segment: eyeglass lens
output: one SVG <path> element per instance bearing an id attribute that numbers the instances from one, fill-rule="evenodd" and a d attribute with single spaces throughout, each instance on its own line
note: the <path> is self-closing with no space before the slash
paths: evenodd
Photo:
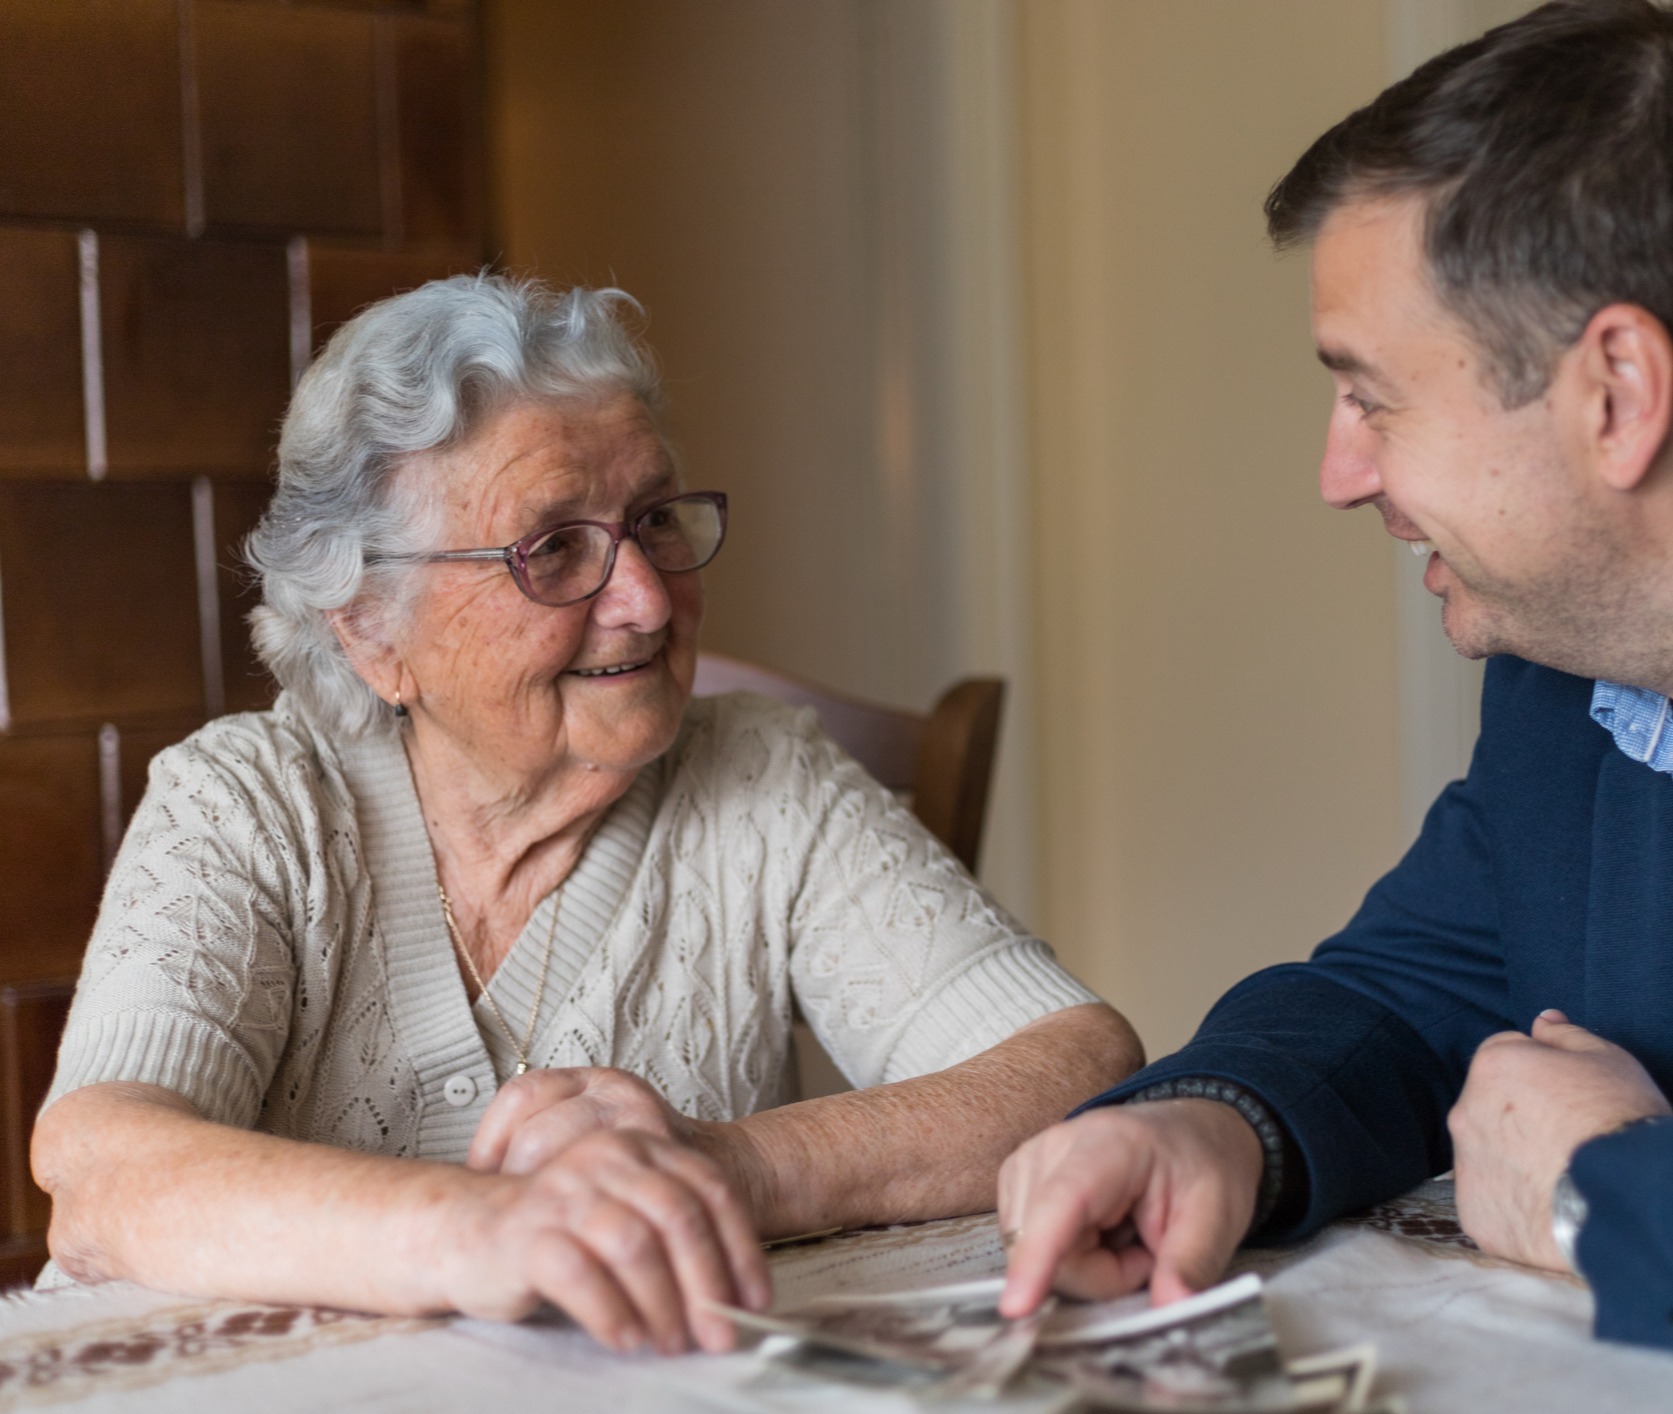
<path id="1" fill-rule="evenodd" d="M 586 598 L 602 587 L 609 564 L 612 541 L 609 533 L 599 526 L 579 525 L 558 528 L 527 547 L 524 563 L 530 597 L 544 603 L 563 604 Z M 719 507 L 706 497 L 675 499 L 650 508 L 633 523 L 630 533 L 653 568 L 669 573 L 700 569 L 715 555 L 721 542 L 722 525 Z"/>

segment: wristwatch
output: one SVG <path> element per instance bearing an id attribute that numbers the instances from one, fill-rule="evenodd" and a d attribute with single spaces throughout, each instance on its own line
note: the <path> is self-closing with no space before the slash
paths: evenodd
<path id="1" fill-rule="evenodd" d="M 1571 1272 L 1585 1280 L 1577 1260 L 1576 1249 L 1580 1233 L 1589 1215 L 1589 1204 L 1574 1182 L 1570 1170 L 1566 1168 L 1554 1185 L 1551 1202 L 1553 1240 Z M 1668 1115 L 1660 1114 L 1635 1118 L 1595 1138 L 1609 1137 L 1640 1126 L 1670 1121 Z"/>
<path id="2" fill-rule="evenodd" d="M 1551 1202 L 1553 1239 L 1571 1273 L 1583 1277 L 1576 1258 L 1576 1246 L 1581 1229 L 1590 1213 L 1587 1201 L 1577 1188 L 1569 1171 L 1565 1169 L 1554 1185 Z"/>

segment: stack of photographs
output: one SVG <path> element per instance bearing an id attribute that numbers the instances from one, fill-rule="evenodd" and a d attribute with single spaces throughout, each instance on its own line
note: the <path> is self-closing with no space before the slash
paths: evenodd
<path id="1" fill-rule="evenodd" d="M 767 1382 L 780 1387 L 795 1380 L 833 1381 L 908 1394 L 927 1402 L 1061 1392 L 1052 1407 L 1175 1414 L 1395 1414 L 1399 1401 L 1371 1402 L 1376 1352 L 1369 1345 L 1291 1361 L 1282 1359 L 1258 1277 L 1250 1274 L 1166 1307 L 1150 1308 L 1142 1296 L 1102 1303 L 1048 1304 L 1031 1317 L 1009 1322 L 996 1309 L 1004 1281 L 996 1279 L 880 1296 L 851 1294 L 814 1301 L 770 1316 L 722 1308 L 740 1327 L 772 1336 L 761 1348 Z"/>

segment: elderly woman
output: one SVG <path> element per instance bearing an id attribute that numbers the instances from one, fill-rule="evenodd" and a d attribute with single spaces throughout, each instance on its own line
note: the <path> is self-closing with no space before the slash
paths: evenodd
<path id="1" fill-rule="evenodd" d="M 33 1149 L 36 1174 L 55 1200 L 49 1245 L 61 1272 L 84 1281 L 124 1278 L 173 1291 L 406 1312 L 449 1311 L 513 1319 L 549 1300 L 613 1347 L 727 1348 L 731 1333 L 706 1303 L 769 1301 L 761 1237 L 991 1208 L 999 1163 L 1018 1142 L 1139 1062 L 1133 1033 L 997 908 L 911 816 L 820 733 L 810 716 L 748 696 L 691 702 L 705 566 L 722 546 L 726 497 L 681 488 L 651 363 L 618 317 L 626 296 L 477 277 L 439 282 L 371 308 L 340 330 L 300 384 L 280 438 L 278 492 L 247 548 L 263 584 L 256 641 L 284 691 L 271 711 L 220 719 L 158 757 L 108 886 Z M 785 1106 L 793 999 L 859 1091 Z"/>

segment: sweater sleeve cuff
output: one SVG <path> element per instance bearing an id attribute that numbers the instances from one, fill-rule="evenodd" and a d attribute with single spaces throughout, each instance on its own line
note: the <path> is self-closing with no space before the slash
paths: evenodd
<path id="1" fill-rule="evenodd" d="M 1026 938 L 986 952 L 942 985 L 911 1015 L 883 1070 L 884 1083 L 934 1072 L 967 1059 L 1003 1041 L 1029 1022 L 1069 1007 L 1102 1000 L 1060 968 L 1050 947 L 1040 939 Z"/>
<path id="2" fill-rule="evenodd" d="M 1577 1263 L 1596 1296 L 1596 1333 L 1600 1338 L 1673 1349 L 1673 1208 L 1667 1197 L 1673 1190 L 1673 1116 L 1604 1134 L 1580 1146 L 1573 1154 L 1568 1172 L 1586 1204 L 1587 1215 L 1576 1242 Z"/>
<path id="3" fill-rule="evenodd" d="M 167 1012 L 111 1012 L 73 1027 L 66 1036 L 53 1083 L 42 1109 L 73 1090 L 104 1082 L 148 1083 L 171 1091 L 190 1101 L 203 1118 L 241 1128 L 252 1128 L 260 1111 L 262 1094 L 251 1061 L 219 1031 L 198 1018 Z"/>
<path id="4" fill-rule="evenodd" d="M 1286 1162 L 1286 1150 L 1291 1147 L 1283 1130 L 1269 1109 L 1250 1091 L 1232 1082 L 1197 1076 L 1186 1076 L 1157 1082 L 1125 1097 L 1123 1104 L 1190 1098 L 1208 1099 L 1230 1106 L 1251 1126 L 1263 1148 L 1263 1170 L 1254 1211 L 1248 1231 L 1249 1235 L 1259 1232 L 1273 1215 L 1285 1193 L 1286 1178 L 1295 1172 L 1296 1164 Z"/>

